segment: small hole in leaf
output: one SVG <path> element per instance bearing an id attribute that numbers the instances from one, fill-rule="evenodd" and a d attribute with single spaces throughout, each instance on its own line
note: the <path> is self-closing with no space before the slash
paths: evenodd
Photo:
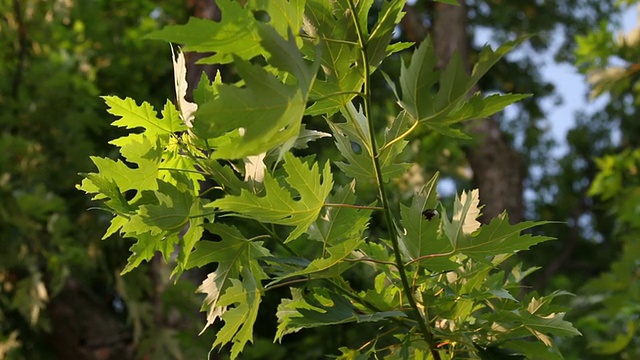
<path id="1" fill-rule="evenodd" d="M 352 150 L 352 151 L 357 154 L 361 154 L 362 150 L 362 147 L 356 142 L 352 141 L 350 142 Z"/>
<path id="2" fill-rule="evenodd" d="M 269 12 L 267 12 L 263 10 L 253 10 L 253 14 L 255 19 L 260 22 L 268 23 L 271 19 L 268 13 Z"/>

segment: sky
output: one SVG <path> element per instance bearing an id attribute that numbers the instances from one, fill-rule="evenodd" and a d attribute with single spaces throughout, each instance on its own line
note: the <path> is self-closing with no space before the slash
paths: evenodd
<path id="1" fill-rule="evenodd" d="M 549 60 L 546 66 L 540 70 L 545 79 L 549 81 L 555 85 L 557 93 L 563 98 L 563 103 L 559 105 L 550 100 L 544 101 L 543 106 L 547 114 L 548 122 L 552 136 L 561 145 L 554 155 L 558 157 L 566 152 L 566 146 L 562 146 L 565 142 L 567 131 L 573 127 L 575 111 L 581 110 L 588 113 L 592 113 L 599 110 L 607 100 L 606 95 L 591 101 L 587 100 L 589 88 L 584 75 L 578 73 L 573 65 L 567 64 L 556 64 Z M 637 26 L 638 16 L 638 10 L 635 6 L 628 9 L 624 12 L 622 21 L 623 29 L 625 33 Z M 552 52 L 558 45 L 556 44 Z"/>
<path id="2" fill-rule="evenodd" d="M 543 101 L 542 106 L 547 116 L 546 122 L 551 135 L 559 145 L 550 155 L 558 159 L 567 152 L 566 137 L 568 131 L 575 125 L 575 113 L 580 110 L 589 114 L 598 111 L 607 101 L 606 95 L 600 96 L 597 100 L 588 100 L 589 86 L 584 75 L 580 74 L 572 64 L 558 64 L 553 61 L 553 55 L 562 41 L 557 41 L 546 54 L 535 56 L 536 62 L 544 64 L 541 69 L 541 73 L 545 80 L 555 85 L 556 92 L 562 99 L 562 103 L 558 105 L 552 97 Z M 639 12 L 638 8 L 634 6 L 625 11 L 622 20 L 622 31 L 626 32 L 638 26 Z M 438 185 L 438 193 L 445 195 L 450 195 L 457 192 L 455 182 L 442 179 Z M 476 36 L 475 43 L 479 45 L 490 43 L 491 35 L 489 31 L 475 31 Z M 519 55 L 517 50 L 510 56 L 532 56 L 531 52 L 521 51 Z M 536 197 L 534 193 L 526 192 L 524 197 Z M 507 119 L 509 109 L 507 107 Z M 498 44 L 491 44 L 495 47 Z"/>

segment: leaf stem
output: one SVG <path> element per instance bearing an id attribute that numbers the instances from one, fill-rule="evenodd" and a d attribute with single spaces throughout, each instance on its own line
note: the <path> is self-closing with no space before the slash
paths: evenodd
<path id="1" fill-rule="evenodd" d="M 450 256 L 456 253 L 456 249 L 453 250 L 445 253 L 434 254 L 424 255 L 416 258 L 406 263 L 405 266 L 407 266 L 416 262 L 418 262 L 426 259 Z"/>
<path id="2" fill-rule="evenodd" d="M 358 43 L 346 40 L 334 39 L 322 37 L 317 37 L 305 34 L 299 34 L 300 37 L 306 39 L 311 40 L 315 40 L 319 39 L 323 41 L 336 43 L 349 45 L 353 45 L 358 46 Z"/>
<path id="3" fill-rule="evenodd" d="M 395 262 L 379 260 L 371 258 L 364 258 L 348 259 L 348 258 L 344 260 L 350 262 L 368 262 L 386 265 L 397 267 Z"/>
<path id="4" fill-rule="evenodd" d="M 367 206 L 350 204 L 334 203 L 325 203 L 324 206 L 327 207 L 339 207 L 356 209 L 373 210 L 383 210 L 385 209 L 381 207 L 371 206 Z"/>
<path id="5" fill-rule="evenodd" d="M 358 91 L 341 91 L 339 92 L 331 93 L 327 95 L 316 98 L 310 98 L 310 100 L 316 102 L 329 98 L 337 96 L 346 95 L 363 95 Z"/>
<path id="6" fill-rule="evenodd" d="M 381 148 L 379 152 L 380 153 L 384 152 L 385 150 L 394 144 L 402 140 L 407 136 L 413 132 L 418 126 L 420 122 L 416 120 L 412 126 L 407 130 L 403 133 L 392 140 L 383 146 Z"/>
<path id="7" fill-rule="evenodd" d="M 393 246 L 396 264 L 407 299 L 415 315 L 416 320 L 425 340 L 429 347 L 434 360 L 440 360 L 441 358 L 432 334 L 425 321 L 416 303 L 405 269 L 401 256 L 397 230 L 391 211 L 391 208 L 385 191 L 383 178 L 377 152 L 375 133 L 371 116 L 371 91 L 369 61 L 366 51 L 367 45 L 359 22 L 357 18 L 356 8 L 354 4 L 354 0 L 348 0 L 348 4 L 356 31 L 359 45 L 361 49 L 364 80 L 364 85 L 363 97 L 365 117 L 368 121 L 371 145 L 373 153 L 373 164 L 378 187 L 380 200 L 383 208 L 388 229 L 388 233 Z"/>
<path id="8" fill-rule="evenodd" d="M 170 168 L 163 167 L 159 167 L 158 170 L 176 171 L 180 172 L 197 173 L 195 174 L 205 175 L 205 173 L 200 172 L 200 171 L 188 169 Z"/>
<path id="9" fill-rule="evenodd" d="M 274 230 L 268 228 L 264 223 L 260 222 L 258 222 L 259 225 L 265 229 L 274 240 L 281 246 L 290 254 L 295 257 L 299 256 L 298 255 L 297 253 L 286 244 L 285 244 L 284 240 L 280 238 Z"/>

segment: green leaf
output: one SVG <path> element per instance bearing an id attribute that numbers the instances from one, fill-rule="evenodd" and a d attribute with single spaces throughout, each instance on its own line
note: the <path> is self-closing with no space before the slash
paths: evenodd
<path id="1" fill-rule="evenodd" d="M 241 189 L 246 188 L 245 184 L 238 176 L 238 175 L 231 166 L 219 164 L 219 160 L 206 158 L 208 159 L 202 159 L 199 163 L 204 169 L 208 176 L 219 185 L 222 186 L 226 193 L 236 195 L 240 193 Z"/>
<path id="2" fill-rule="evenodd" d="M 335 245 L 353 238 L 361 239 L 368 225 L 372 210 L 365 210 L 348 207 L 348 205 L 356 203 L 355 188 L 353 182 L 350 185 L 336 189 L 335 193 L 327 198 L 327 203 L 339 205 L 347 205 L 347 207 L 335 206 L 330 206 L 326 207 L 324 212 L 309 229 L 308 232 L 311 239 L 322 242 L 324 247 Z"/>
<path id="3" fill-rule="evenodd" d="M 544 317 L 533 315 L 524 319 L 523 325 L 531 331 L 535 335 L 540 338 L 538 333 L 549 334 L 560 336 L 578 336 L 582 334 L 569 322 L 564 319 L 564 313 L 556 313 Z M 546 344 L 550 347 L 550 342 Z"/>
<path id="4" fill-rule="evenodd" d="M 293 147 L 297 149 L 308 149 L 308 143 L 325 137 L 331 137 L 332 135 L 328 133 L 320 131 L 307 129 L 305 124 L 302 124 L 300 131 L 297 138 L 294 143 Z"/>
<path id="5" fill-rule="evenodd" d="M 435 174 L 420 192 L 414 196 L 410 207 L 401 204 L 400 208 L 401 224 L 404 228 L 403 234 L 400 239 L 401 248 L 405 256 L 412 260 L 423 258 L 419 264 L 433 271 L 453 270 L 461 265 L 449 260 L 453 253 L 453 249 L 451 244 L 439 231 L 441 220 L 437 215 L 430 220 L 426 219 L 423 213 L 426 209 L 436 210 L 438 206 L 436 188 L 439 174 Z M 430 255 L 439 255 L 443 255 L 429 258 Z"/>
<path id="6" fill-rule="evenodd" d="M 384 135 L 384 145 L 378 155 L 379 160 L 383 176 L 383 180 L 386 179 L 396 178 L 406 172 L 411 164 L 396 161 L 403 151 L 408 143 L 408 141 L 404 140 L 397 141 L 397 138 L 407 131 L 410 127 L 412 119 L 405 111 L 401 111 L 398 115 L 385 130 Z"/>
<path id="7" fill-rule="evenodd" d="M 362 110 L 356 110 L 355 106 L 350 103 L 342 109 L 342 113 L 347 121 L 343 123 L 328 123 L 332 131 L 337 148 L 348 162 L 336 162 L 337 166 L 347 175 L 354 178 L 358 184 L 374 182 L 375 178 L 372 153 L 370 149 L 370 137 L 367 122 Z M 396 159 L 406 145 L 406 141 L 399 141 L 384 149 L 379 155 L 379 159 L 384 182 L 406 171 L 406 164 L 396 163 Z M 385 139 L 387 143 L 394 139 L 408 127 L 408 117 L 401 113 L 385 131 Z"/>
<path id="8" fill-rule="evenodd" d="M 216 3 L 220 10 L 223 18 L 222 22 L 216 22 L 206 19 L 191 17 L 185 25 L 169 25 L 160 30 L 147 35 L 147 39 L 162 40 L 180 44 L 184 44 L 184 51 L 209 52 L 217 52 L 214 56 L 203 59 L 200 63 L 216 63 L 225 64 L 233 61 L 233 55 L 247 60 L 263 53 L 257 34 L 257 22 L 249 9 L 243 7 L 239 2 L 231 0 L 223 0 Z"/>
<path id="9" fill-rule="evenodd" d="M 415 119 L 425 125 L 445 134 L 460 137 L 459 133 L 449 128 L 450 124 L 465 120 L 485 117 L 501 110 L 506 106 L 527 96 L 528 95 L 493 95 L 486 98 L 476 95 L 467 100 L 467 94 L 474 88 L 481 77 L 499 60 L 510 50 L 527 38 L 522 38 L 506 43 L 495 51 L 487 46 L 482 50 L 471 74 L 467 75 L 459 56 L 455 54 L 447 65 L 442 71 L 437 69 L 437 57 L 431 40 L 427 38 L 413 54 L 409 66 L 402 65 L 401 69 L 400 82 L 402 96 L 399 100 L 401 106 Z"/>
<path id="10" fill-rule="evenodd" d="M 402 0 L 383 1 L 381 12 L 378 13 L 378 21 L 374 26 L 367 42 L 367 54 L 370 66 L 376 67 L 397 48 L 389 47 L 390 42 L 397 24 L 399 24 L 404 14 L 403 9 L 406 1 Z"/>
<path id="11" fill-rule="evenodd" d="M 218 223 L 208 223 L 201 226 L 209 231 L 221 237 L 222 241 L 198 241 L 195 251 L 193 251 L 186 264 L 186 269 L 190 269 L 196 267 L 202 267 L 208 264 L 218 263 L 218 269 L 222 272 L 229 273 L 230 276 L 237 277 L 242 266 L 248 266 L 246 261 L 251 261 L 270 256 L 269 251 L 261 245 L 264 243 L 260 241 L 252 241 L 246 238 L 236 227 Z M 231 270 L 234 266 L 236 270 Z"/>
<path id="12" fill-rule="evenodd" d="M 531 96 L 530 94 L 494 94 L 484 97 L 479 93 L 475 94 L 459 108 L 452 111 L 440 120 L 439 118 L 439 122 L 446 123 L 453 123 L 468 120 L 486 118 L 502 110 L 509 105 Z"/>
<path id="13" fill-rule="evenodd" d="M 303 30 L 306 34 L 314 38 L 314 41 L 306 41 L 302 51 L 309 57 L 317 58 L 316 41 L 320 38 L 321 54 L 321 62 L 323 73 L 314 83 L 311 93 L 311 100 L 316 101 L 307 110 L 306 115 L 331 115 L 338 111 L 352 100 L 361 89 L 363 82 L 361 56 L 359 49 L 355 44 L 357 37 L 351 14 L 348 8 L 346 0 L 338 1 L 309 1 L 305 10 L 306 19 Z M 368 29 L 367 20 L 372 1 L 357 1 L 357 17 L 363 29 Z M 343 26 L 335 26 L 339 23 Z"/>
<path id="14" fill-rule="evenodd" d="M 392 311 L 364 314 L 346 299 L 325 289 L 307 289 L 303 290 L 295 288 L 291 288 L 292 299 L 283 299 L 276 314 L 279 323 L 277 332 L 275 338 L 280 341 L 284 335 L 296 332 L 304 328 L 310 328 L 322 326 L 333 325 L 355 322 L 374 322 L 383 320 L 392 317 L 405 317 L 406 315 L 400 311 Z"/>
<path id="15" fill-rule="evenodd" d="M 120 116 L 120 118 L 112 122 L 113 126 L 123 127 L 127 129 L 143 128 L 146 136 L 151 139 L 160 138 L 167 140 L 168 136 L 176 132 L 183 131 L 187 129 L 174 106 L 171 102 L 167 102 L 163 111 L 163 118 L 159 119 L 156 112 L 150 104 L 144 101 L 139 107 L 134 100 L 130 98 L 122 99 L 115 96 L 102 96 L 109 108 L 108 112 L 115 116 Z M 110 143 L 122 147 L 131 141 L 139 139 L 135 134 L 111 141 Z"/>
<path id="16" fill-rule="evenodd" d="M 163 233 L 157 235 L 153 235 L 150 233 L 142 233 L 135 236 L 137 240 L 130 249 L 131 254 L 127 260 L 127 264 L 120 274 L 123 275 L 138 267 L 142 261 L 150 261 L 158 250 L 161 252 L 166 260 L 174 250 L 175 246 L 179 240 L 176 234 L 167 236 Z"/>
<path id="17" fill-rule="evenodd" d="M 277 147 L 298 136 L 309 90 L 320 62 L 309 65 L 302 57 L 291 33 L 288 41 L 283 39 L 271 28 L 259 25 L 261 42 L 270 53 L 269 61 L 272 65 L 295 76 L 298 82 L 296 86 L 284 84 L 274 76 L 261 67 L 237 58 L 235 60 L 237 70 L 244 80 L 246 86 L 242 88 L 226 84 L 215 85 L 218 95 L 212 100 L 201 105 L 197 111 L 194 126 L 194 133 L 205 139 L 218 138 L 209 140 L 214 149 L 213 158 L 236 159 L 259 154 Z"/>
<path id="18" fill-rule="evenodd" d="M 177 265 L 172 272 L 171 277 L 177 280 L 186 269 L 189 262 L 195 246 L 202 239 L 203 229 L 204 217 L 200 216 L 201 214 L 199 203 L 194 203 L 190 212 L 190 216 L 198 216 L 189 220 L 189 225 L 187 231 L 182 235 L 180 247 L 177 260 Z"/>
<path id="19" fill-rule="evenodd" d="M 261 23 L 254 14 L 259 11 L 267 12 L 270 23 L 282 37 L 287 34 L 288 29 L 300 29 L 302 25 L 303 13 L 306 1 L 300 0 L 272 0 L 268 1 L 252 0 L 245 6 L 234 0 L 220 0 L 215 3 L 221 11 L 221 21 L 217 22 L 192 17 L 185 25 L 169 25 L 160 30 L 147 35 L 148 39 L 162 40 L 175 43 L 184 44 L 184 50 L 216 54 L 198 61 L 204 64 L 229 63 L 234 61 L 234 56 L 245 60 L 249 60 L 259 55 L 264 54 L 265 50 L 261 42 L 258 28 Z"/>
<path id="20" fill-rule="evenodd" d="M 507 254 L 525 250 L 536 244 L 553 239 L 552 237 L 542 236 L 535 236 L 530 234 L 522 235 L 520 233 L 525 230 L 533 227 L 549 223 L 544 221 L 538 222 L 533 222 L 529 221 L 511 225 L 509 223 L 508 215 L 504 212 L 492 220 L 488 225 L 484 226 L 476 233 L 471 236 L 463 236 L 459 237 L 457 249 L 458 251 L 476 259 L 481 260 L 488 256 L 493 256 L 501 254 Z"/>
<path id="21" fill-rule="evenodd" d="M 267 172 L 264 179 L 265 196 L 260 197 L 244 189 L 239 196 L 227 196 L 211 203 L 206 206 L 218 208 L 222 211 L 231 211 L 236 216 L 252 219 L 263 222 L 295 227 L 285 241 L 290 241 L 302 235 L 317 218 L 332 187 L 333 182 L 329 164 L 326 163 L 322 172 L 322 182 L 317 162 L 310 169 L 303 162 L 288 152 L 285 156 L 284 168 L 288 175 L 285 179 L 291 190 L 296 191 L 296 201 L 287 188 L 283 188 L 273 176 Z"/>
<path id="22" fill-rule="evenodd" d="M 153 190 L 157 189 L 157 184 L 156 180 L 158 171 L 157 166 L 154 161 L 142 160 L 138 163 L 139 167 L 135 169 L 130 168 L 120 160 L 114 161 L 108 158 L 90 157 L 98 169 L 98 173 L 103 181 L 113 181 L 122 193 L 129 190 L 136 190 L 139 192 L 145 190 Z M 78 188 L 88 193 L 99 193 L 100 187 L 93 183 L 90 178 L 85 178 Z M 103 199 L 105 195 L 95 196 L 94 199 Z"/>
<path id="23" fill-rule="evenodd" d="M 259 305 L 262 288 L 259 282 L 267 277 L 256 260 L 270 255 L 260 242 L 254 242 L 247 239 L 234 227 L 216 223 L 203 224 L 207 230 L 220 236 L 221 242 L 201 241 L 197 243 L 196 250 L 187 260 L 186 268 L 199 267 L 212 263 L 218 263 L 216 270 L 208 275 L 197 291 L 207 294 L 203 304 L 203 309 L 207 311 L 207 323 L 203 331 L 220 317 L 226 323 L 218 333 L 213 347 L 233 341 L 232 353 L 238 353 L 247 341 L 251 341 L 251 331 Z M 233 309 L 229 310 L 229 305 L 235 305 Z"/>
<path id="24" fill-rule="evenodd" d="M 139 213 L 144 223 L 148 225 L 150 233 L 156 234 L 162 231 L 172 231 L 181 229 L 188 221 L 192 206 L 194 205 L 194 196 L 189 192 L 179 190 L 173 185 L 158 179 L 158 190 L 154 192 L 158 200 L 157 204 L 144 205 L 140 207 Z"/>
<path id="25" fill-rule="evenodd" d="M 380 273 L 375 277 L 374 284 L 374 289 L 367 290 L 362 296 L 363 300 L 374 306 L 381 311 L 389 311 L 401 307 L 400 300 L 402 297 L 402 289 L 393 284 L 385 273 Z"/>
<path id="26" fill-rule="evenodd" d="M 301 270 L 289 273 L 274 280 L 274 283 L 288 278 L 306 275 L 313 275 L 312 278 L 319 278 L 334 277 L 339 275 L 355 264 L 352 262 L 343 261 L 356 250 L 365 241 L 359 237 L 345 240 L 335 245 L 327 247 L 324 251 L 328 256 L 311 261 L 308 266 Z"/>
<path id="27" fill-rule="evenodd" d="M 111 179 L 106 178 L 104 174 L 94 174 L 87 174 L 85 177 L 87 184 L 92 184 L 95 188 L 95 193 L 98 193 L 91 199 L 94 200 L 107 198 L 105 204 L 117 214 L 125 214 L 130 213 L 135 210 L 127 201 L 122 194 L 115 181 Z"/>
<path id="28" fill-rule="evenodd" d="M 227 309 L 221 316 L 224 324 L 217 332 L 212 348 L 232 342 L 231 351 L 231 359 L 236 359 L 248 341 L 253 342 L 253 327 L 256 321 L 258 311 L 261 300 L 262 289 L 259 283 L 251 276 L 245 272 L 245 276 L 241 281 L 237 279 L 230 279 L 231 285 L 219 299 L 218 305 Z M 232 304 L 234 308 L 229 308 Z"/>
<path id="29" fill-rule="evenodd" d="M 540 342 L 535 342 L 528 340 L 511 340 L 500 344 L 501 348 L 514 350 L 524 355 L 527 360 L 562 360 L 566 359 L 562 355 L 556 348 L 547 346 Z"/>

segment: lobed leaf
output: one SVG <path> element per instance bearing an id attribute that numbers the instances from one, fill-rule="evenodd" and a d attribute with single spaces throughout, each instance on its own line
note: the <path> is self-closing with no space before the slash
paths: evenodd
<path id="1" fill-rule="evenodd" d="M 526 37 L 514 41 L 508 42 L 494 51 L 488 46 L 483 48 L 471 74 L 467 75 L 459 55 L 455 54 L 443 70 L 439 70 L 437 66 L 437 57 L 431 39 L 427 38 L 413 53 L 409 66 L 401 65 L 400 86 L 403 94 L 398 100 L 400 104 L 416 121 L 448 136 L 464 137 L 459 131 L 451 128 L 450 125 L 465 120 L 482 118 L 493 114 L 501 110 L 508 105 L 524 98 L 529 95 L 493 95 L 485 98 L 477 94 L 467 99 L 469 93 L 474 88 L 481 77 L 499 60 L 510 50 L 526 39 Z"/>
<path id="2" fill-rule="evenodd" d="M 321 175 L 316 162 L 309 168 L 303 162 L 288 152 L 285 156 L 284 168 L 288 175 L 285 180 L 289 186 L 296 194 L 299 199 L 295 199 L 287 189 L 282 187 L 274 177 L 269 172 L 265 173 L 264 184 L 265 196 L 259 196 L 244 189 L 237 196 L 229 195 L 214 201 L 206 206 L 217 208 L 222 211 L 233 212 L 234 216 L 248 218 L 263 222 L 295 227 L 285 241 L 291 241 L 302 235 L 317 218 L 332 187 L 333 182 L 329 164 L 325 164 Z"/>
<path id="3" fill-rule="evenodd" d="M 244 88 L 226 84 L 214 84 L 217 95 L 211 100 L 201 105 L 196 113 L 194 132 L 203 139 L 208 139 L 214 149 L 213 158 L 230 159 L 238 159 L 268 151 L 298 137 L 309 91 L 319 64 L 308 64 L 302 57 L 290 32 L 288 40 L 284 40 L 271 28 L 264 26 L 258 26 L 261 43 L 269 53 L 269 61 L 273 66 L 294 76 L 297 81 L 296 85 L 283 84 L 278 78 L 263 68 L 236 57 L 235 62 L 237 70 L 245 82 Z"/>
<path id="4" fill-rule="evenodd" d="M 322 326 L 342 324 L 356 322 L 377 322 L 392 317 L 405 317 L 406 315 L 400 311 L 396 311 L 376 312 L 368 314 L 363 314 L 361 310 L 357 308 L 347 299 L 324 289 L 304 289 L 310 293 L 306 294 L 301 289 L 291 288 L 292 299 L 283 299 L 279 306 L 276 314 L 279 323 L 275 338 L 280 341 L 284 335 L 296 332 L 304 328 L 310 328 Z"/>

